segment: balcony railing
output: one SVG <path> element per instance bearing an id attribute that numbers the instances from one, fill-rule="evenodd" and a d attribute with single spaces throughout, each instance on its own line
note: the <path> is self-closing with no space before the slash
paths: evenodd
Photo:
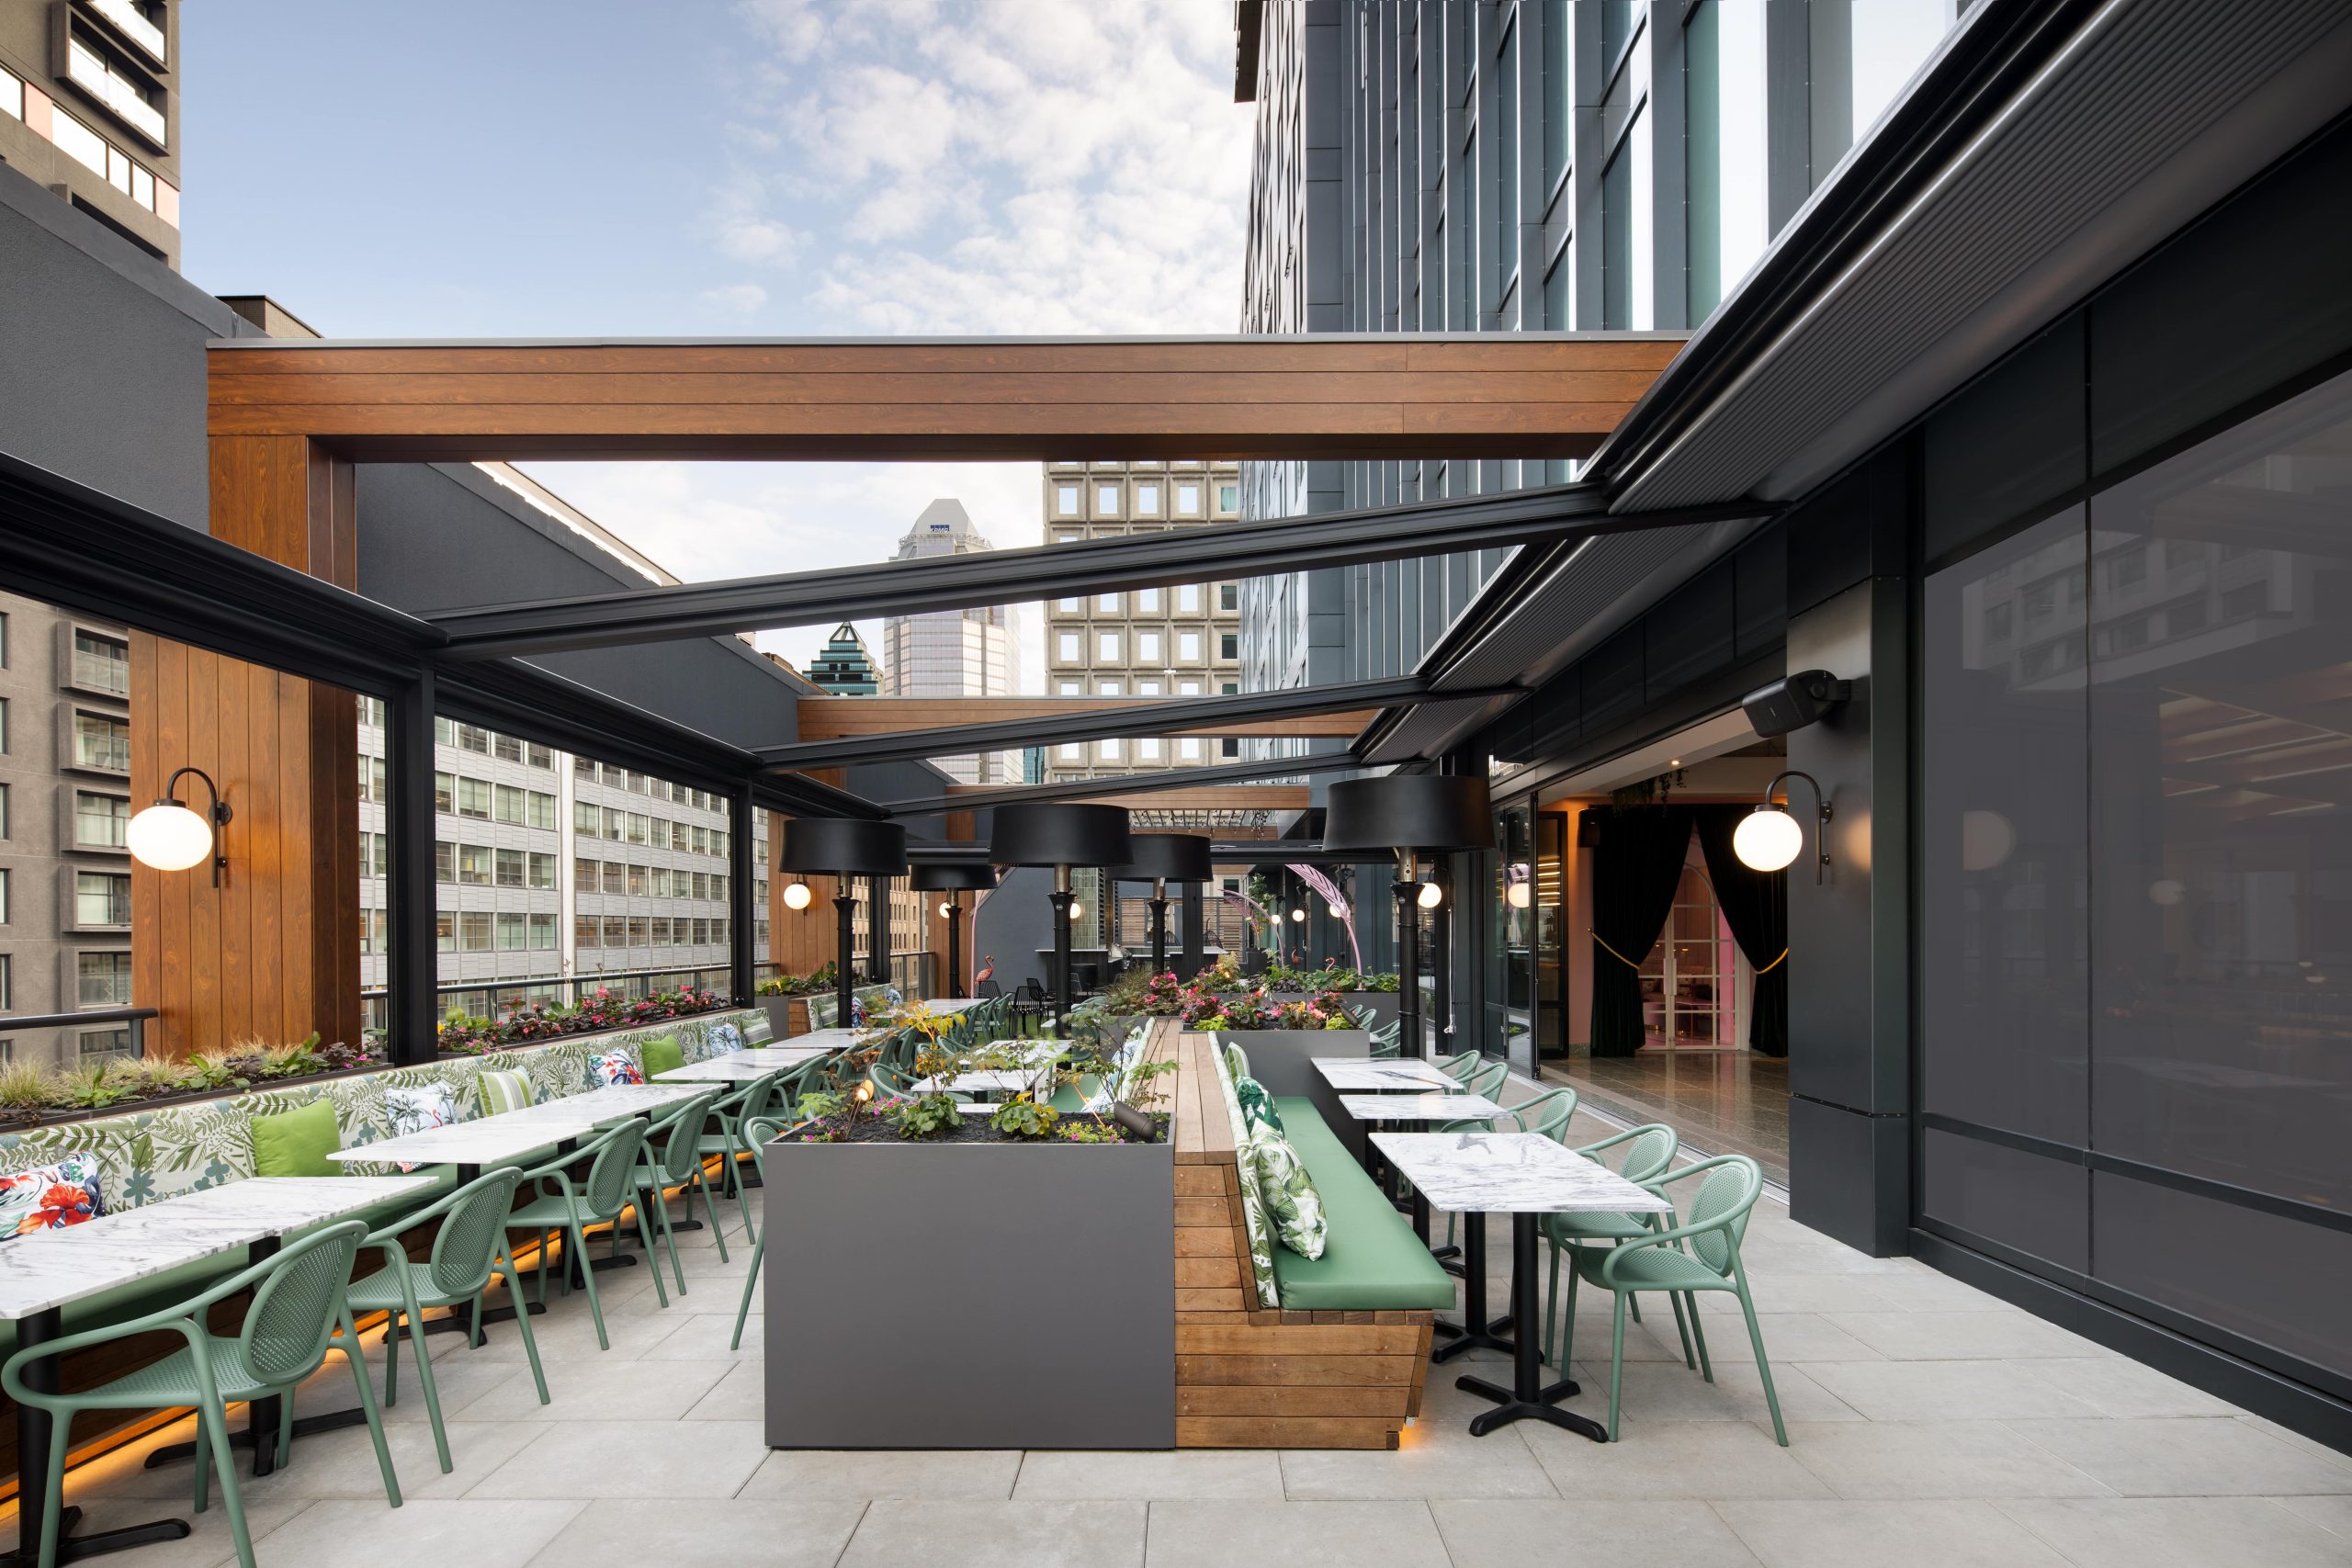
<path id="1" fill-rule="evenodd" d="M 68 1012 L 40 1014 L 0 1014 L 0 1036 L 15 1038 L 27 1032 L 52 1029 L 79 1031 L 107 1024 L 128 1025 L 128 1047 L 121 1055 L 133 1058 L 144 1057 L 143 1027 L 145 1021 L 160 1016 L 157 1008 L 124 1006 L 79 1010 Z"/>

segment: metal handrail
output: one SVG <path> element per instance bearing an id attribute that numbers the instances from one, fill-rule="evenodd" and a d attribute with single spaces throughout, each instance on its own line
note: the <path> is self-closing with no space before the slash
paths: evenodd
<path id="1" fill-rule="evenodd" d="M 42 1014 L 0 1014 L 0 1032 L 50 1028 L 65 1029 L 113 1023 L 130 1024 L 128 1055 L 134 1059 L 144 1056 L 144 1021 L 160 1017 L 160 1010 L 150 1007 L 130 1006 Z"/>

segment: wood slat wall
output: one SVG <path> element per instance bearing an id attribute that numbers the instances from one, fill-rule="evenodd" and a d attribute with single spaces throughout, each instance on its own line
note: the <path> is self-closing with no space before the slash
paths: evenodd
<path id="1" fill-rule="evenodd" d="M 1419 1412 L 1430 1346 L 1432 1313 L 1418 1311 L 1297 1313 L 1261 1307 L 1242 1209 L 1234 1132 L 1216 1075 L 1211 1036 L 1183 1032 L 1172 1019 L 1155 1025 L 1178 1060 L 1171 1134 L 1174 1137 L 1178 1447 L 1396 1449 L 1404 1425 Z"/>
<path id="2" fill-rule="evenodd" d="M 414 460 L 558 456 L 1080 458 L 1587 457 L 1624 415 L 1681 344 L 1680 334 L 1501 335 L 1422 343 L 1389 338 L 1037 341 L 392 344 L 242 341 L 214 348 L 209 374 L 211 429 L 220 435 L 322 436 L 346 454 Z"/>

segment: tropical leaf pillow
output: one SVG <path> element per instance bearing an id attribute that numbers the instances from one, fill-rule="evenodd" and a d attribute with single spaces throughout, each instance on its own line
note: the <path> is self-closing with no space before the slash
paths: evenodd
<path id="1" fill-rule="evenodd" d="M 1320 1196 L 1306 1168 L 1286 1139 L 1281 1134 L 1262 1129 L 1252 1135 L 1250 1144 L 1259 1190 L 1279 1240 L 1284 1247 L 1311 1260 L 1323 1255 L 1328 1238 L 1328 1225 Z"/>
<path id="2" fill-rule="evenodd" d="M 1235 1077 L 1234 1091 L 1247 1127 L 1253 1137 L 1260 1129 L 1269 1129 L 1278 1135 L 1286 1131 L 1272 1098 L 1258 1080 L 1244 1074 Z"/>
<path id="3" fill-rule="evenodd" d="M 104 1213 L 97 1156 L 85 1150 L 65 1153 L 53 1163 L 0 1179 L 0 1236 L 15 1236 L 83 1223 Z"/>
<path id="4" fill-rule="evenodd" d="M 638 1049 L 631 1046 L 617 1046 L 592 1059 L 588 1065 L 590 1088 L 602 1088 L 621 1085 L 642 1085 L 646 1080 Z"/>

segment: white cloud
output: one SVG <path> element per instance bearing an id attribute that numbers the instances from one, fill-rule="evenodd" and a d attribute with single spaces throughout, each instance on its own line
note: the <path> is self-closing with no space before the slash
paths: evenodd
<path id="1" fill-rule="evenodd" d="M 769 296 L 765 288 L 754 283 L 740 283 L 704 289 L 701 296 L 704 301 L 722 310 L 741 313 L 750 313 L 757 310 L 767 303 Z"/>

